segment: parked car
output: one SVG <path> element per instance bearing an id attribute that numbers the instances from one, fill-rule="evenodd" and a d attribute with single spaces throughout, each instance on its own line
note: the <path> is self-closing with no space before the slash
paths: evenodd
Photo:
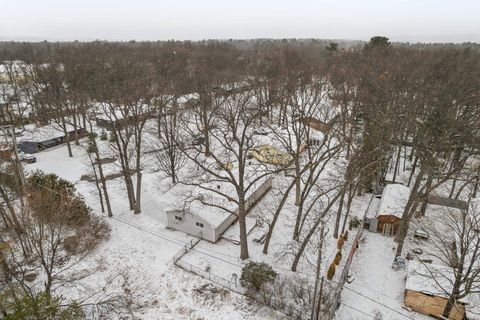
<path id="1" fill-rule="evenodd" d="M 269 133 L 269 131 L 262 128 L 259 129 L 254 131 L 254 134 L 257 135 L 268 135 Z"/>
<path id="2" fill-rule="evenodd" d="M 19 155 L 19 160 L 25 163 L 35 163 L 36 161 L 36 157 L 30 154 L 26 154 L 22 152 L 20 152 Z"/>

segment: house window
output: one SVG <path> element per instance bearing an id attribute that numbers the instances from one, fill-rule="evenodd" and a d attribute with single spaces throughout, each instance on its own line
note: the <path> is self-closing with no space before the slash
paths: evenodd
<path id="1" fill-rule="evenodd" d="M 183 218 L 179 216 L 175 216 L 175 220 L 180 221 L 184 220 L 183 219 Z"/>
<path id="2" fill-rule="evenodd" d="M 199 222 L 196 222 L 196 226 L 200 227 L 201 228 L 205 227 L 204 226 L 204 224 Z"/>

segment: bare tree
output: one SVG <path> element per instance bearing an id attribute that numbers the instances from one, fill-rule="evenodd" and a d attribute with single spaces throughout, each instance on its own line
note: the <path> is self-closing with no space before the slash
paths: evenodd
<path id="1" fill-rule="evenodd" d="M 182 116 L 177 114 L 177 110 L 172 110 L 166 115 L 161 116 L 158 123 L 159 127 L 158 132 L 160 133 L 158 137 L 158 143 L 150 147 L 155 155 L 158 164 L 161 171 L 171 178 L 173 184 L 178 183 L 178 171 L 186 164 L 186 158 L 184 154 L 177 145 L 180 144 L 185 144 L 178 132 L 179 128 L 177 128 L 177 116 Z"/>
<path id="2" fill-rule="evenodd" d="M 246 215 L 248 210 L 247 201 L 247 193 L 253 190 L 258 183 L 270 175 L 284 169 L 268 169 L 268 165 L 257 162 L 249 159 L 249 154 L 255 145 L 253 129 L 258 125 L 260 111 L 254 102 L 249 91 L 230 96 L 222 106 L 215 111 L 216 116 L 215 125 L 211 132 L 211 150 L 209 158 L 204 156 L 204 145 L 180 143 L 178 145 L 187 158 L 198 166 L 201 172 L 202 180 L 199 176 L 184 183 L 196 186 L 207 191 L 212 192 L 225 200 L 236 204 L 237 209 L 233 210 L 226 206 L 210 203 L 204 199 L 197 199 L 205 205 L 215 206 L 225 211 L 238 216 L 240 231 L 240 258 L 246 260 L 249 256 L 248 249 L 246 223 Z M 198 135 L 194 119 L 187 119 L 183 126 L 189 141 L 194 141 Z M 234 194 L 224 191 L 217 186 L 220 184 L 225 184 L 233 188 Z"/>
<path id="3" fill-rule="evenodd" d="M 136 214 L 141 213 L 142 161 L 144 154 L 143 138 L 147 121 L 155 116 L 156 108 L 153 102 L 155 95 L 148 70 L 149 64 L 128 60 L 129 58 L 121 57 L 111 63 L 97 66 L 98 80 L 105 86 L 97 88 L 94 95 L 97 100 L 101 102 L 99 106 L 108 122 L 111 130 L 111 146 L 120 162 L 123 178 L 126 186 L 130 209 Z M 136 177 L 136 183 L 131 179 L 134 173 Z M 111 81 L 112 76 L 117 81 Z"/>
<path id="4" fill-rule="evenodd" d="M 28 195 L 25 207 L 19 210 L 17 214 L 22 225 L 22 232 L 21 237 L 8 228 L 2 231 L 12 245 L 4 254 L 7 258 L 11 278 L 25 293 L 33 298 L 35 294 L 35 286 L 41 284 L 45 293 L 49 295 L 57 288 L 84 278 L 94 272 L 95 268 L 80 271 L 73 275 L 65 276 L 77 265 L 93 252 L 97 245 L 109 236 L 109 227 L 102 221 L 92 215 L 82 199 L 75 194 L 75 190 L 72 184 L 53 175 L 46 175 L 40 172 L 36 172 L 29 177 L 27 188 Z M 27 248 L 27 251 L 19 251 L 18 248 Z"/>
<path id="5" fill-rule="evenodd" d="M 448 319 L 452 310 L 458 302 L 470 295 L 480 293 L 480 265 L 479 261 L 480 255 L 480 202 L 478 200 L 469 202 L 469 208 L 465 210 L 446 209 L 442 210 L 441 214 L 433 220 L 434 222 L 429 229 L 431 236 L 431 242 L 432 249 L 431 254 L 448 267 L 442 269 L 447 271 L 442 273 L 434 267 L 428 264 L 423 264 L 427 272 L 421 275 L 432 279 L 438 288 L 439 292 L 447 297 L 448 301 L 443 312 L 442 316 Z"/>

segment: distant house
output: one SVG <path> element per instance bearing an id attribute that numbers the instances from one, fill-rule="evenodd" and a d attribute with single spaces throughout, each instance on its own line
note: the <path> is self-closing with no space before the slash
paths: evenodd
<path id="1" fill-rule="evenodd" d="M 18 60 L 10 60 L 8 61 L 3 61 L 0 65 L 0 83 L 6 83 L 11 81 L 11 77 L 13 77 L 17 80 L 21 80 L 25 79 L 25 70 L 27 70 L 27 68 L 32 68 L 30 66 L 26 65 L 24 61 Z"/>
<path id="2" fill-rule="evenodd" d="M 26 128 L 17 138 L 18 149 L 26 153 L 35 153 L 64 143 L 68 140 L 63 131 L 59 126 L 51 124 L 52 125 L 38 127 L 34 126 L 27 126 Z M 71 142 L 75 136 L 75 130 L 73 126 L 67 124 L 67 132 Z M 79 126 L 76 131 L 78 136 L 83 137 L 86 133 L 85 129 Z"/>
<path id="3" fill-rule="evenodd" d="M 103 127 L 109 130 L 115 127 L 121 127 L 125 126 L 128 122 L 133 121 L 134 117 L 132 114 L 133 110 L 132 109 L 126 110 L 128 109 L 122 110 L 121 106 L 114 108 L 109 107 L 111 106 L 103 106 L 100 104 L 95 106 L 92 111 L 95 115 L 95 121 L 98 126 Z M 154 117 L 155 113 L 154 109 L 147 105 L 143 105 L 136 111 L 138 112 L 137 117 L 138 121 Z"/>
<path id="4" fill-rule="evenodd" d="M 324 139 L 324 135 L 331 131 L 335 124 L 338 120 L 340 116 L 338 113 L 327 122 L 322 121 L 316 118 L 310 116 L 306 117 L 301 117 L 297 119 L 297 121 L 309 127 L 315 131 L 310 133 L 309 141 L 307 141 L 309 146 L 316 146 L 321 145 Z"/>
<path id="5" fill-rule="evenodd" d="M 372 200 L 366 214 L 365 221 L 366 226 L 370 231 L 382 233 L 386 235 L 394 235 L 397 230 L 406 205 L 410 195 L 410 189 L 407 187 L 400 184 L 388 184 L 383 190 L 381 198 L 375 197 Z"/>
<path id="6" fill-rule="evenodd" d="M 409 262 L 404 295 L 404 304 L 413 310 L 420 313 L 437 318 L 441 316 L 448 301 L 448 297 L 444 292 L 451 292 L 454 278 L 453 268 L 444 266 L 430 264 L 427 265 L 413 260 Z M 465 315 L 465 305 L 469 302 L 465 299 L 457 302 L 452 310 L 448 319 L 455 320 L 463 320 Z"/>
<path id="7" fill-rule="evenodd" d="M 233 201 L 229 201 L 213 192 L 205 190 L 201 188 L 187 185 L 178 184 L 169 191 L 167 198 L 171 201 L 165 204 L 166 208 L 165 210 L 167 217 L 167 227 L 184 232 L 191 235 L 197 236 L 201 231 L 201 238 L 215 243 L 223 234 L 237 219 L 237 215 L 226 211 L 218 207 L 205 204 L 206 203 L 217 205 L 234 212 L 238 210 L 237 204 Z M 247 193 L 246 208 L 248 210 L 252 208 L 265 194 L 271 187 L 273 178 L 270 177 L 259 182 L 257 187 L 251 192 Z M 218 186 L 224 193 L 227 185 L 223 184 Z"/>
<path id="8" fill-rule="evenodd" d="M 326 133 L 331 130 L 332 126 L 332 125 L 329 124 L 319 120 L 313 117 L 303 117 L 298 119 L 298 121 L 307 126 L 317 131 L 319 131 L 323 133 Z"/>

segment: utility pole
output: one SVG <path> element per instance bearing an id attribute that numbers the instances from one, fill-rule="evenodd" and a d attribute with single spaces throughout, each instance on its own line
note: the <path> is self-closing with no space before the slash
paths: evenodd
<path id="1" fill-rule="evenodd" d="M 20 178 L 22 188 L 24 187 L 25 183 L 25 177 L 23 167 L 19 157 L 19 153 L 17 143 L 16 144 L 15 127 L 12 125 L 3 125 L 1 126 L 0 127 L 0 131 L 2 131 L 6 138 L 7 140 L 10 135 L 11 135 L 14 154 L 19 176 Z"/>
<path id="2" fill-rule="evenodd" d="M 320 273 L 321 265 L 322 250 L 324 238 L 324 223 L 322 220 L 321 224 L 320 233 L 320 240 L 318 250 L 318 254 L 316 271 L 315 280 L 314 292 L 312 301 L 311 312 L 310 320 L 313 320 L 318 319 L 318 316 L 320 312 L 320 302 L 319 305 L 318 310 L 316 310 L 317 293 L 319 282 Z M 323 278 L 322 280 L 322 288 L 323 286 Z M 321 297 L 321 293 L 319 297 L 320 299 Z"/>
<path id="3" fill-rule="evenodd" d="M 322 275 L 321 279 L 319 295 L 317 301 L 317 309 L 316 320 L 320 320 L 321 307 L 321 303 L 323 292 L 324 278 Z"/>

